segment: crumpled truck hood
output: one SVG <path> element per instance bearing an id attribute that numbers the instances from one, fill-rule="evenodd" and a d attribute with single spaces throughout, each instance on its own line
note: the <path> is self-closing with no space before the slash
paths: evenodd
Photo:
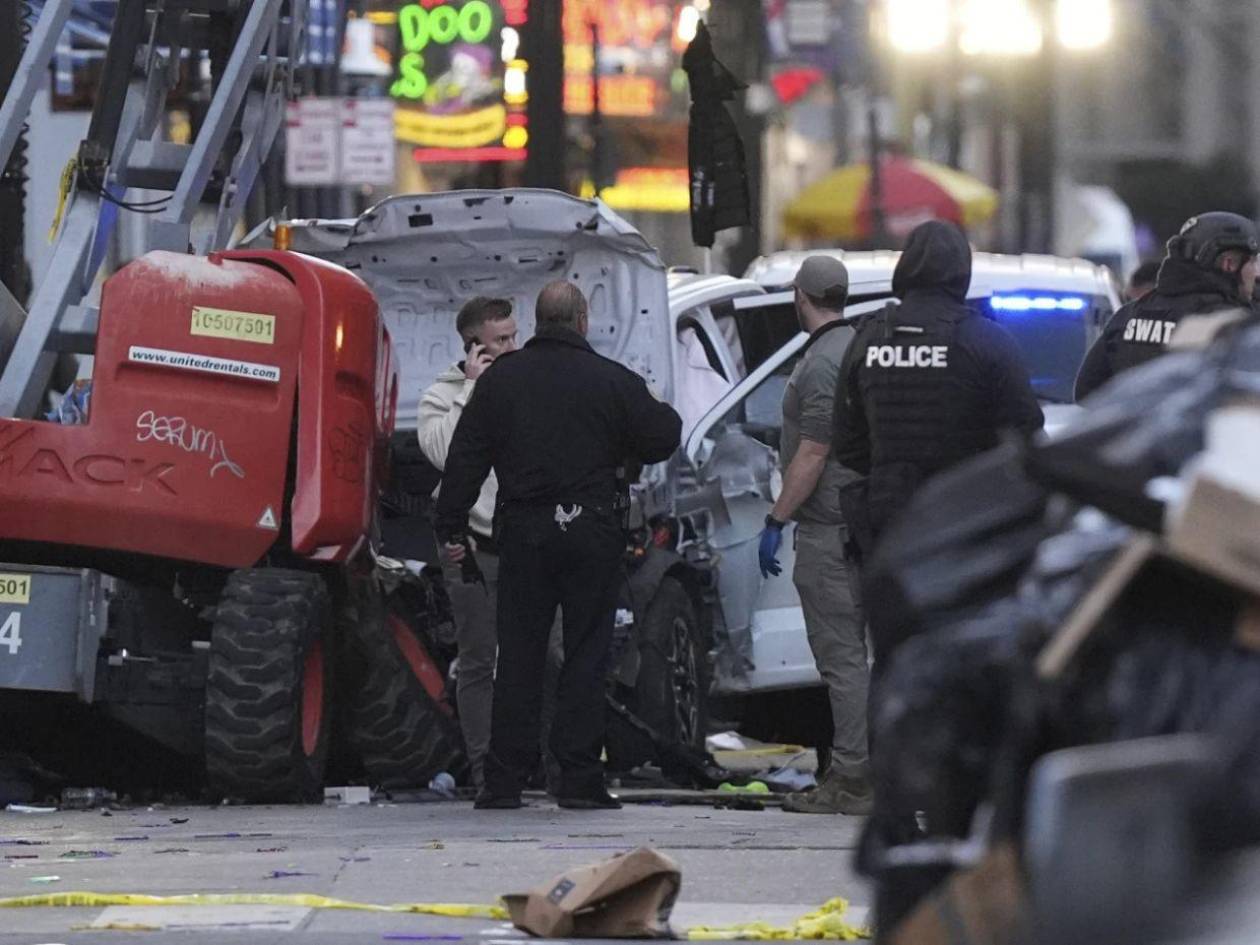
<path id="1" fill-rule="evenodd" d="M 400 375 L 398 429 L 414 429 L 420 395 L 444 369 L 463 358 L 462 345 L 453 325 L 462 303 L 479 294 L 512 299 L 523 342 L 534 334 L 534 301 L 539 289 L 552 280 L 567 279 L 584 290 L 591 304 L 590 341 L 596 351 L 639 372 L 666 401 L 673 398 L 671 360 L 673 343 L 668 304 L 666 266 L 641 234 L 601 202 L 579 199 L 559 192 L 531 189 L 465 191 L 391 197 L 354 219 L 291 221 L 291 249 L 342 265 L 363 278 L 377 296 L 394 344 Z"/>

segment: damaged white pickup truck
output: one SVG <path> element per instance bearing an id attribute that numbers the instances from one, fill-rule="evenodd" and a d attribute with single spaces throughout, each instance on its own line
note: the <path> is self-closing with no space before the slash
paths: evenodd
<path id="1" fill-rule="evenodd" d="M 801 255 L 780 254 L 757 261 L 745 278 L 669 271 L 639 233 L 602 204 L 548 191 L 507 190 L 392 197 L 356 219 L 286 223 L 290 248 L 336 262 L 359 274 L 374 291 L 385 313 L 400 370 L 399 430 L 413 430 L 421 391 L 463 352 L 453 324 L 458 307 L 473 294 L 511 298 L 524 338 L 533 333 L 533 299 L 545 282 L 566 277 L 584 290 L 591 302 L 591 342 L 597 351 L 640 372 L 684 417 L 684 446 L 671 462 L 648 469 L 633 491 L 635 497 L 616 681 L 620 694 L 664 738 L 703 748 L 711 700 L 721 697 L 726 720 L 746 696 L 819 687 L 795 588 L 789 579 L 762 581 L 757 565 L 757 537 L 780 482 L 777 453 L 783 389 L 807 338 L 797 324 L 788 287 Z M 1015 331 L 1053 426 L 1056 411 L 1069 410 L 1072 381 L 1083 354 L 1118 302 L 1113 281 L 1102 268 L 1077 260 L 976 255 L 971 295 L 974 303 Z M 843 254 L 852 276 L 851 317 L 888 305 L 895 253 Z M 609 749 L 613 764 L 636 764 L 650 749 L 623 742 Z M 793 553 L 788 542 L 782 562 L 790 575 Z"/>

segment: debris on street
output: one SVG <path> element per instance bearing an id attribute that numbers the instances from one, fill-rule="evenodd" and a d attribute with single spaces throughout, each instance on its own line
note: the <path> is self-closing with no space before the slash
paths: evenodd
<path id="1" fill-rule="evenodd" d="M 802 916 L 791 927 L 779 927 L 759 922 L 728 926 L 698 926 L 687 929 L 686 937 L 691 940 L 832 940 L 854 941 L 872 938 L 873 932 L 869 926 L 852 924 L 846 917 L 849 912 L 849 904 L 844 898 L 835 898 L 830 900 L 819 909 Z"/>
<path id="2" fill-rule="evenodd" d="M 104 894 L 89 892 L 68 892 L 0 899 L 0 909 L 21 908 L 67 908 L 129 906 L 161 907 L 166 906 L 211 906 L 256 905 L 294 906 L 303 908 L 428 915 L 454 918 L 509 919 L 507 909 L 497 905 L 479 905 L 440 903 L 408 903 L 381 905 L 308 894 L 196 894 L 161 896 L 141 894 Z"/>
<path id="3" fill-rule="evenodd" d="M 96 787 L 92 788 L 67 788 L 62 791 L 61 798 L 61 809 L 66 810 L 86 810 L 106 806 L 117 802 L 117 796 L 114 792 L 104 788 Z"/>
<path id="4" fill-rule="evenodd" d="M 657 938 L 670 936 L 669 919 L 681 886 L 681 869 L 674 861 L 649 848 L 641 848 L 599 863 L 570 870 L 526 893 L 503 896 L 514 926 L 541 938 Z"/>
<path id="5" fill-rule="evenodd" d="M 371 803 L 371 788 L 364 786 L 342 786 L 338 787 L 324 787 L 324 803 L 340 805 L 366 805 Z"/>

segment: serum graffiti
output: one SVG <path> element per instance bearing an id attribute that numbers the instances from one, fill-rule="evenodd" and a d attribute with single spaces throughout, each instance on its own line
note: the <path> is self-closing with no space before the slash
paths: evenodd
<path id="1" fill-rule="evenodd" d="M 207 456 L 213 463 L 210 470 L 211 479 L 221 468 L 241 479 L 245 479 L 245 470 L 229 457 L 224 443 L 213 431 L 195 426 L 182 417 L 167 417 L 158 415 L 155 411 L 146 410 L 136 419 L 137 443 L 153 441 L 167 444 L 189 453 L 197 453 Z"/>

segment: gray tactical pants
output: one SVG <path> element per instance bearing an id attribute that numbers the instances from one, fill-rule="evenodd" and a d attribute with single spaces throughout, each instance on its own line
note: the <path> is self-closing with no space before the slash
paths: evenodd
<path id="1" fill-rule="evenodd" d="M 456 692 L 459 717 L 475 785 L 480 787 L 483 780 L 483 763 L 489 748 L 497 650 L 497 602 L 499 578 L 499 556 L 477 551 L 474 555 L 486 581 L 486 586 L 462 584 L 459 565 L 443 560 L 443 571 L 456 622 L 459 667 Z"/>
<path id="2" fill-rule="evenodd" d="M 864 619 L 858 595 L 851 585 L 850 569 L 845 559 L 843 526 L 833 524 L 799 523 L 796 527 L 796 561 L 793 579 L 801 600 L 809 643 L 819 672 L 828 689 L 834 725 L 832 768 L 840 775 L 850 777 L 869 777 L 867 713 L 868 709 L 869 669 Z M 858 580 L 855 570 L 851 580 Z"/>

